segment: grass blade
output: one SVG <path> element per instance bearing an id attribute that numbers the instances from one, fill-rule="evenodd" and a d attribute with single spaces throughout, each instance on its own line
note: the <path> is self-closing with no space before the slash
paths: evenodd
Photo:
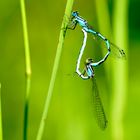
<path id="1" fill-rule="evenodd" d="M 31 69 L 30 54 L 29 44 L 28 33 L 27 26 L 26 15 L 25 4 L 24 0 L 20 0 L 21 13 L 22 19 L 23 32 L 24 42 L 25 57 L 25 61 L 26 71 L 25 69 L 26 77 L 26 89 L 25 100 L 24 115 L 24 120 L 23 139 L 26 140 L 27 140 L 27 136 L 28 120 L 28 116 L 29 100 L 30 87 L 31 83 Z"/>
<path id="2" fill-rule="evenodd" d="M 0 140 L 4 139 L 3 138 L 3 132 L 2 129 L 3 131 L 2 126 L 2 112 L 1 99 L 1 82 L 0 85 Z"/>
<path id="3" fill-rule="evenodd" d="M 45 121 L 47 117 L 48 113 L 49 106 L 50 104 L 53 91 L 55 81 L 58 68 L 61 54 L 64 42 L 64 41 L 66 30 L 64 30 L 65 28 L 68 24 L 68 20 L 66 20 L 66 14 L 69 18 L 70 16 L 73 4 L 73 1 L 75 0 L 67 0 L 66 8 L 65 11 L 65 15 L 64 15 L 62 23 L 59 37 L 59 41 L 58 44 L 55 58 L 54 63 L 54 64 L 51 77 L 50 83 L 47 96 L 46 99 L 44 109 L 41 120 L 39 128 L 37 135 L 37 136 L 36 140 L 41 140 L 42 138 L 45 125 Z"/>
<path id="4" fill-rule="evenodd" d="M 125 136 L 123 120 L 124 116 L 126 100 L 127 91 L 128 87 L 128 59 L 125 61 L 117 61 L 113 66 L 113 90 L 112 103 L 111 108 L 112 106 L 111 113 L 111 118 L 112 122 L 111 125 L 112 136 L 112 140 L 124 140 L 124 134 Z M 115 41 L 114 43 L 123 48 L 121 49 L 124 49 L 126 53 L 127 56 L 128 54 L 128 31 L 128 0 L 117 0 L 115 1 L 114 2 L 114 13 L 113 17 L 114 17 L 113 21 L 114 37 Z"/>

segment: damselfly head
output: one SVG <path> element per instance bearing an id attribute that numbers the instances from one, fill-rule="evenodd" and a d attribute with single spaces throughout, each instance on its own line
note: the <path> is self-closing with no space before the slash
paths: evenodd
<path id="1" fill-rule="evenodd" d="M 79 15 L 79 12 L 78 11 L 74 11 L 73 13 L 72 11 L 72 16 L 75 17 Z"/>
<path id="2" fill-rule="evenodd" d="M 85 61 L 86 65 L 87 65 L 91 63 L 93 63 L 93 59 L 90 58 L 86 59 L 86 63 Z"/>

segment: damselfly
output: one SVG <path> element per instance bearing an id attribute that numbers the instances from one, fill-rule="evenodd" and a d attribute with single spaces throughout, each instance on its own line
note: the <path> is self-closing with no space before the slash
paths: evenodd
<path id="1" fill-rule="evenodd" d="M 85 63 L 85 66 L 82 72 L 80 70 L 80 66 L 81 58 L 83 53 L 80 53 L 77 61 L 76 71 L 81 78 L 86 80 L 87 79 L 91 79 L 93 83 L 93 95 L 94 112 L 95 117 L 100 128 L 103 130 L 107 127 L 107 122 L 108 122 L 106 118 L 102 103 L 100 98 L 99 93 L 96 82 L 95 77 L 94 71 L 93 67 L 97 66 L 104 62 L 105 61 L 101 60 L 98 62 L 94 63 L 92 59 L 88 58 Z M 82 30 L 84 34 L 83 44 L 81 48 L 80 52 L 84 52 L 84 51 L 86 44 L 87 37 L 87 33 L 86 31 L 82 29 Z M 104 58 L 105 60 L 108 57 L 109 53 L 107 53 Z"/>
<path id="2" fill-rule="evenodd" d="M 93 83 L 93 90 L 92 94 L 94 109 L 93 107 L 94 111 L 95 118 L 99 127 L 103 130 L 107 127 L 107 122 L 108 122 L 106 117 L 102 102 L 101 103 L 101 99 L 99 95 L 99 91 L 97 86 L 95 77 L 94 70 L 92 65 L 93 61 L 92 59 L 87 59 L 85 63 L 85 68 L 83 72 L 83 76 L 84 75 L 86 74 L 89 80 L 90 79 L 91 79 Z"/>
<path id="3" fill-rule="evenodd" d="M 80 65 L 82 56 L 84 52 L 84 50 L 86 46 L 87 37 L 87 33 L 83 28 L 82 30 L 84 34 L 84 37 L 83 42 L 79 55 L 77 62 L 76 68 L 76 72 L 82 79 L 86 79 L 85 80 L 90 78 L 93 73 L 91 71 L 91 75 L 90 76 L 90 71 L 87 76 L 86 74 L 86 76 L 82 74 L 84 73 L 80 71 Z M 106 60 L 110 53 L 110 51 L 108 51 L 104 57 L 104 58 L 97 62 L 90 61 L 90 66 L 96 67 L 97 66 L 104 62 Z"/>
<path id="4" fill-rule="evenodd" d="M 85 67 L 83 71 L 80 76 L 85 79 L 91 79 L 93 83 L 93 93 L 92 91 L 93 95 L 92 93 L 94 108 L 93 108 L 94 110 L 94 114 L 98 125 L 103 131 L 107 126 L 107 122 L 108 122 L 106 117 L 104 109 L 100 98 L 98 89 L 95 78 L 94 75 L 95 77 L 93 66 L 92 67 L 93 60 L 89 58 L 90 59 L 87 59 L 85 63 Z"/>
<path id="5" fill-rule="evenodd" d="M 73 31 L 76 27 L 78 23 L 82 28 L 82 29 L 88 33 L 91 33 L 92 34 L 94 39 L 96 40 L 100 40 L 99 39 L 103 41 L 104 43 L 105 41 L 105 45 L 108 51 L 108 53 L 107 57 L 104 57 L 107 58 L 109 55 L 111 51 L 112 54 L 116 54 L 114 55 L 118 58 L 124 58 L 126 57 L 124 51 L 112 43 L 100 33 L 95 31 L 92 27 L 93 26 L 90 26 L 86 20 L 80 16 L 79 17 L 79 13 L 76 11 L 72 12 L 72 13 L 69 25 L 68 25 L 67 29 L 72 29 Z M 107 59 L 104 59 L 104 58 L 102 60 L 103 62 Z M 83 53 L 82 51 L 79 53 Z"/>
<path id="6" fill-rule="evenodd" d="M 73 12 L 72 11 L 72 15 L 69 26 L 68 25 L 67 29 L 71 29 L 74 30 L 78 23 L 82 28 L 82 32 L 83 30 L 84 36 L 83 43 L 81 48 L 77 62 L 76 69 L 77 74 L 83 79 L 87 80 L 88 79 L 92 79 L 93 85 L 93 99 L 95 114 L 98 124 L 99 125 L 101 129 L 105 129 L 107 126 L 107 121 L 103 107 L 99 94 L 95 78 L 94 69 L 92 68 L 98 66 L 101 64 L 107 59 L 110 53 L 111 52 L 115 54 L 118 58 L 125 58 L 125 54 L 123 50 L 116 46 L 107 39 L 101 34 L 95 31 L 88 23 L 85 19 L 81 17 L 77 11 Z M 80 70 L 80 65 L 82 56 L 84 52 L 85 46 L 86 48 L 87 37 L 87 33 L 91 33 L 93 35 L 94 39 L 98 40 L 99 39 L 103 41 L 104 42 L 107 49 L 108 50 L 106 54 L 101 60 L 97 62 L 93 62 L 93 60 L 89 58 L 89 59 L 86 60 L 85 65 L 85 66 L 82 72 Z"/>

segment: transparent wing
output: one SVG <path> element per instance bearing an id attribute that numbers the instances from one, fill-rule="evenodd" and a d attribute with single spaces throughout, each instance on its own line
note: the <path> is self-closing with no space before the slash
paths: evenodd
<path id="1" fill-rule="evenodd" d="M 99 94 L 96 82 L 95 77 L 92 78 L 93 84 L 93 98 L 94 110 L 94 114 L 98 125 L 103 131 L 107 126 L 107 122 L 108 122 L 106 117 L 105 114 L 101 100 Z"/>
<path id="2" fill-rule="evenodd" d="M 123 49 L 120 48 L 114 44 L 109 41 L 110 45 L 111 52 L 110 55 L 120 59 L 126 59 L 126 55 Z M 105 40 L 101 39 L 97 34 L 91 34 L 93 35 L 93 39 L 95 40 L 98 45 L 106 48 L 106 44 Z"/>
<path id="3" fill-rule="evenodd" d="M 111 53 L 118 58 L 122 59 L 126 59 L 126 55 L 123 49 L 122 49 L 118 47 L 112 43 L 110 41 Z"/>

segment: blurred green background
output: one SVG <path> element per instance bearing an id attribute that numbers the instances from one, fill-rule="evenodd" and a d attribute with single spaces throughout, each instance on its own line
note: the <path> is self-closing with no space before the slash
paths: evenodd
<path id="1" fill-rule="evenodd" d="M 106 131 L 101 131 L 98 127 L 94 118 L 92 106 L 91 93 L 92 95 L 92 85 L 91 81 L 84 81 L 75 74 L 76 61 L 81 45 L 83 37 L 80 26 L 73 31 L 68 30 L 66 36 L 61 58 L 54 89 L 52 99 L 49 110 L 43 137 L 43 140 L 111 140 L 110 122 Z M 24 47 L 22 23 L 21 17 L 20 4 L 19 0 L 9 1 L 0 1 L 0 81 L 2 85 L 2 104 L 3 140 L 23 140 L 23 124 L 25 93 L 25 68 Z M 26 0 L 26 7 L 29 41 L 31 54 L 32 76 L 29 108 L 28 139 L 30 140 L 34 140 L 36 137 L 48 89 L 59 36 L 60 29 L 64 13 L 66 2 L 66 0 L 56 1 L 42 0 L 38 1 L 32 0 Z M 128 66 L 128 91 L 126 99 L 125 115 L 123 120 L 124 130 L 124 139 L 129 140 L 140 139 L 140 132 L 139 134 L 140 126 L 140 108 L 139 110 L 140 102 L 140 90 L 139 86 L 140 72 L 139 73 L 140 66 L 139 62 L 140 42 L 140 26 L 139 10 L 140 0 L 129 0 L 128 19 L 128 52 L 127 56 Z M 110 103 L 112 99 L 111 96 L 111 86 L 112 81 L 107 78 L 104 66 L 103 64 L 102 66 L 96 69 L 96 77 L 102 100 L 108 118 L 110 118 Z M 82 16 L 86 18 L 96 31 L 100 31 L 97 19 L 97 12 L 95 2 L 94 0 L 88 0 L 84 1 L 75 1 L 73 9 L 78 10 Z M 113 17 L 113 8 L 115 0 L 108 0 L 106 2 L 109 9 L 109 13 L 111 21 Z M 92 53 L 91 48 L 87 46 L 85 59 L 88 56 L 95 56 L 95 52 Z M 114 63 L 114 59 L 108 59 L 105 63 Z M 96 52 L 97 56 L 101 56 L 101 49 Z M 93 40 L 88 42 L 88 46 L 92 46 Z M 101 32 L 110 39 L 114 38 L 105 34 L 107 33 Z M 101 9 L 100 9 L 104 15 L 102 7 Z M 107 28 L 105 24 L 103 28 Z"/>

